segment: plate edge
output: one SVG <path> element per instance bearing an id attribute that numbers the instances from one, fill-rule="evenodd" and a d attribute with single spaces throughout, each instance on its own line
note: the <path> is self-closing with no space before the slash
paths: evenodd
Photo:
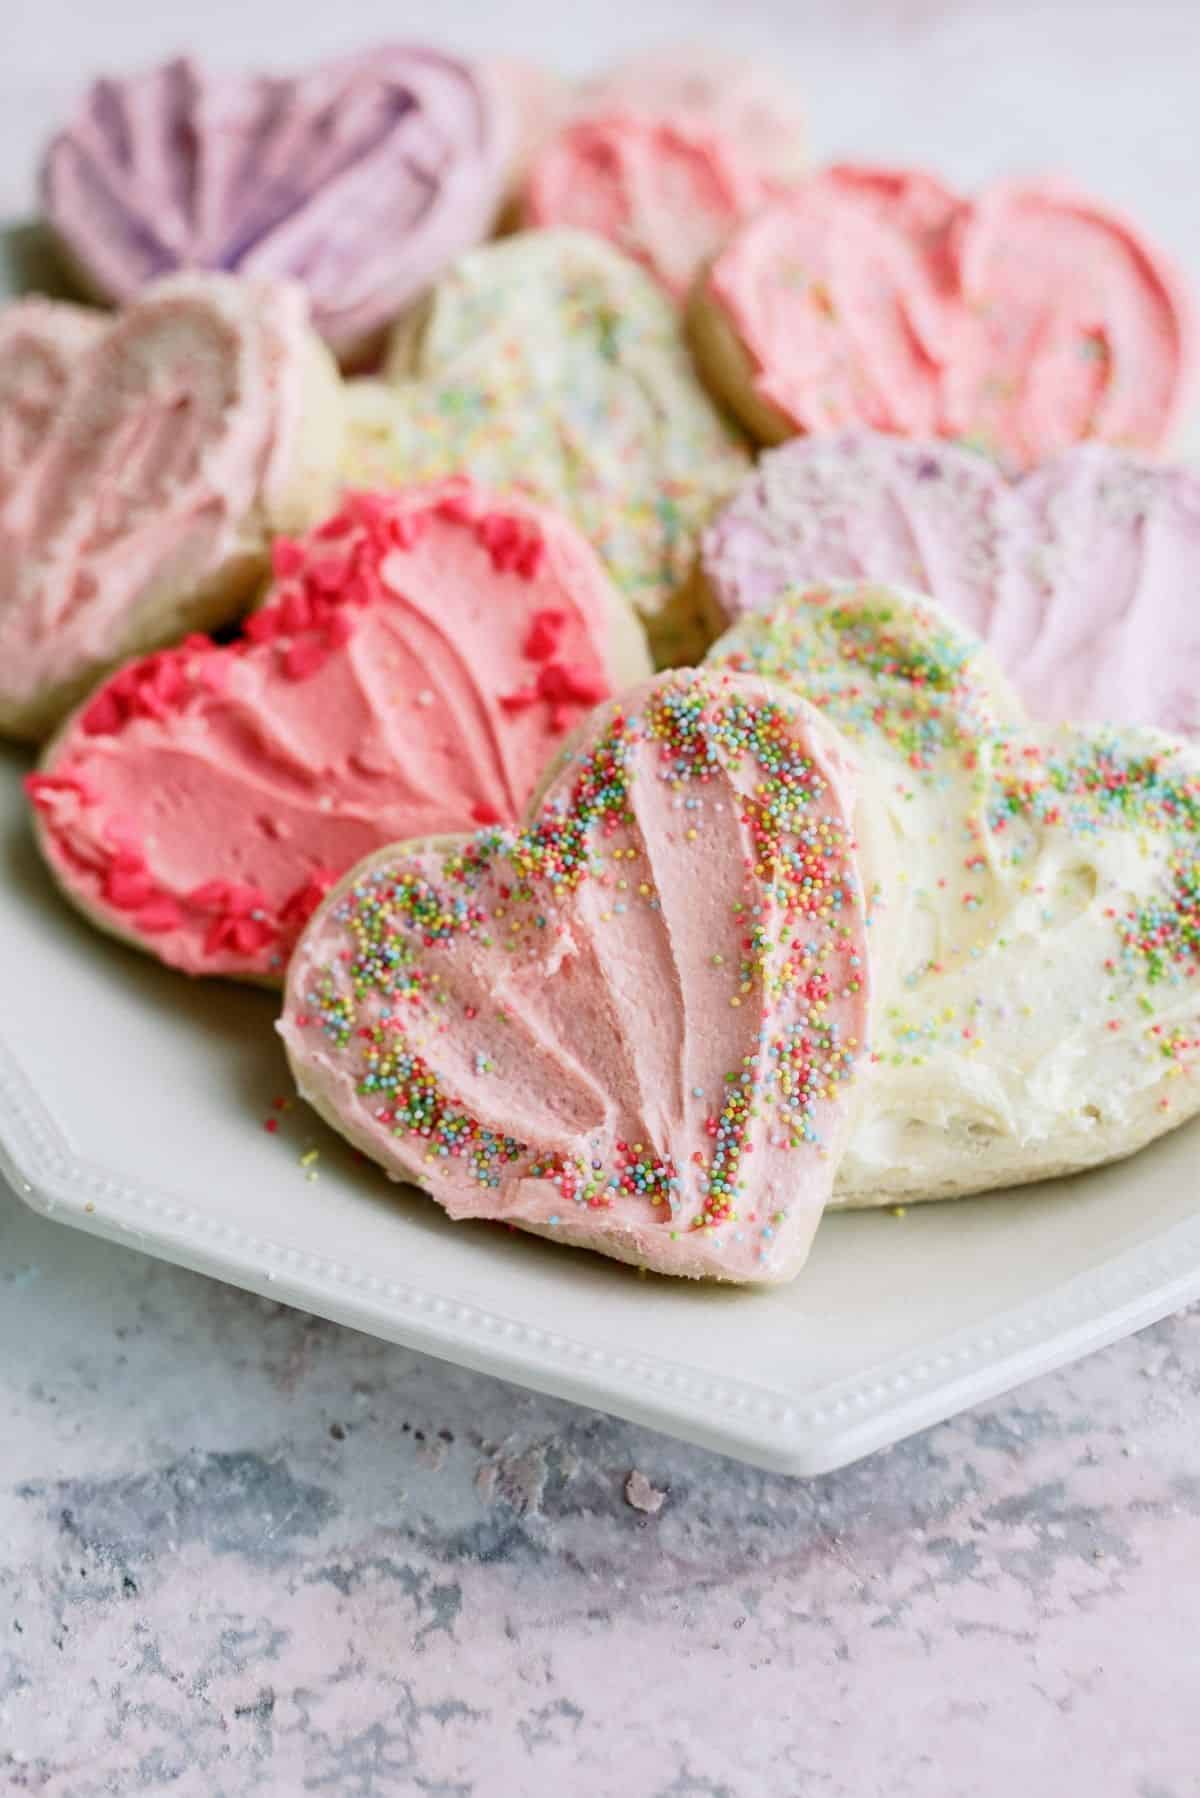
<path id="1" fill-rule="evenodd" d="M 301 1253 L 224 1223 L 215 1228 L 180 1199 L 76 1155 L 8 1044 L 0 1036 L 0 1166 L 18 1198 L 41 1214 L 426 1352 L 642 1422 L 782 1472 L 809 1475 L 826 1472 L 1129 1333 L 1200 1297 L 1200 1216 L 1183 1221 L 1153 1241 L 1123 1252 L 1033 1300 L 999 1313 L 983 1331 L 974 1325 L 886 1367 L 833 1382 L 802 1405 L 766 1385 L 736 1379 L 716 1380 L 681 1365 L 614 1353 L 471 1304 L 381 1278 L 354 1264 Z M 620 1381 L 625 1402 L 613 1402 L 612 1379 Z M 235 1252 L 254 1256 L 253 1278 Z"/>

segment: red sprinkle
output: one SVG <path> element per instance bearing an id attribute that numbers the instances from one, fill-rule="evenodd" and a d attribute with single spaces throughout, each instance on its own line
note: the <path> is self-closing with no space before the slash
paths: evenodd
<path id="1" fill-rule="evenodd" d="M 510 694 L 501 695 L 499 699 L 500 706 L 506 713 L 517 714 L 527 710 L 538 703 L 538 695 L 534 690 L 526 688 L 513 690 Z"/>
<path id="2" fill-rule="evenodd" d="M 283 669 L 287 678 L 294 681 L 300 681 L 310 677 L 319 671 L 328 659 L 328 650 L 324 643 L 314 638 L 305 638 L 290 645 L 283 655 Z"/>
<path id="3" fill-rule="evenodd" d="M 544 608 L 535 612 L 523 648 L 523 653 L 528 659 L 540 662 L 546 661 L 555 653 L 568 621 L 566 612 L 559 608 Z"/>
<path id="4" fill-rule="evenodd" d="M 594 705 L 606 697 L 608 689 L 602 675 L 591 671 L 583 665 L 552 661 L 541 668 L 537 680 L 537 690 L 540 697 L 556 704 Z"/>
<path id="5" fill-rule="evenodd" d="M 278 580 L 287 579 L 297 574 L 304 565 L 305 553 L 302 545 L 293 538 L 279 537 L 273 542 L 271 555 L 273 576 Z"/>

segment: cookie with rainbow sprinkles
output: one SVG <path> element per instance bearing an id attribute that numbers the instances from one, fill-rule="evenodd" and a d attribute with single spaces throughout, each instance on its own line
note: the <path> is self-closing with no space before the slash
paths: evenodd
<path id="1" fill-rule="evenodd" d="M 665 1273 L 763 1284 L 791 1278 L 803 1262 L 832 1186 L 864 1059 L 880 956 L 869 929 L 876 882 L 870 851 L 869 794 L 850 749 L 811 707 L 751 675 L 679 670 L 638 686 L 594 713 L 522 828 L 392 846 L 358 866 L 326 899 L 307 927 L 290 966 L 281 1031 L 300 1091 L 342 1134 L 396 1178 L 416 1180 L 455 1219 L 494 1219 Z"/>
<path id="2" fill-rule="evenodd" d="M 677 310 L 652 278 L 601 238 L 573 230 L 522 233 L 466 255 L 436 288 L 425 311 L 394 339 L 386 381 L 353 381 L 346 388 L 350 430 L 345 473 L 357 485 L 466 472 L 495 488 L 515 487 L 565 513 L 586 536 L 643 618 L 660 661 L 685 660 L 704 648 L 689 582 L 701 529 L 751 466 L 745 442 L 701 387 L 688 352 Z"/>
<path id="3" fill-rule="evenodd" d="M 1029 724 L 988 651 L 930 601 L 899 589 L 850 584 L 793 591 L 769 614 L 751 614 L 715 644 L 706 665 L 781 682 L 814 705 L 864 756 L 885 806 L 891 835 L 889 895 L 898 947 L 868 1062 L 861 1072 L 855 1127 L 837 1176 L 834 1203 L 854 1205 L 954 1196 L 1058 1175 L 1127 1155 L 1200 1111 L 1200 746 L 1151 728 Z"/>

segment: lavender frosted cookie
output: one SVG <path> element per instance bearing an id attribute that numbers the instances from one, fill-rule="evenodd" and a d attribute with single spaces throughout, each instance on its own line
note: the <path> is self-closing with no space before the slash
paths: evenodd
<path id="1" fill-rule="evenodd" d="M 796 440 L 766 455 L 703 536 L 703 598 L 714 629 L 773 607 L 784 592 L 827 580 L 866 579 L 904 585 L 929 594 L 988 643 L 1035 717 L 1154 725 L 1182 735 L 1200 734 L 1200 475 L 1185 467 L 1151 463 L 1099 446 L 1079 447 L 1013 482 L 982 456 L 944 444 L 862 434 L 838 439 Z"/>
<path id="2" fill-rule="evenodd" d="M 382 330 L 463 251 L 489 233 L 501 202 L 510 138 L 506 106 L 485 70 L 431 48 L 392 45 L 286 77 L 214 74 L 183 58 L 137 75 L 94 82 L 47 151 L 41 174 L 44 212 L 87 288 L 108 301 L 128 302 L 147 282 L 177 269 L 195 268 L 301 280 L 309 291 L 315 326 L 345 362 L 370 354 Z"/>

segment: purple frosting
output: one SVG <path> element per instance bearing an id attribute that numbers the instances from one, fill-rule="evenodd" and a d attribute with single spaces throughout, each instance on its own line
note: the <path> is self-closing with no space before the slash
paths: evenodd
<path id="1" fill-rule="evenodd" d="M 41 175 L 47 215 L 90 286 L 108 300 L 127 302 L 148 282 L 182 267 L 300 280 L 308 290 L 316 326 L 342 356 L 355 355 L 452 261 L 489 232 L 501 201 L 508 133 L 501 100 L 482 70 L 432 49 L 392 47 L 327 64 L 295 77 L 213 75 L 184 58 L 127 79 L 96 81 L 48 150 Z"/>
<path id="2" fill-rule="evenodd" d="M 767 454 L 703 536 L 702 564 L 708 586 L 725 621 L 765 609 L 784 591 L 831 580 L 862 579 L 907 586 L 929 595 L 988 642 L 1036 718 L 1151 724 L 1183 735 L 1200 734 L 1200 475 L 1184 467 L 1150 463 L 1101 446 L 1079 447 L 1012 482 L 984 457 L 956 446 L 861 433 L 838 439 L 796 439 Z"/>

